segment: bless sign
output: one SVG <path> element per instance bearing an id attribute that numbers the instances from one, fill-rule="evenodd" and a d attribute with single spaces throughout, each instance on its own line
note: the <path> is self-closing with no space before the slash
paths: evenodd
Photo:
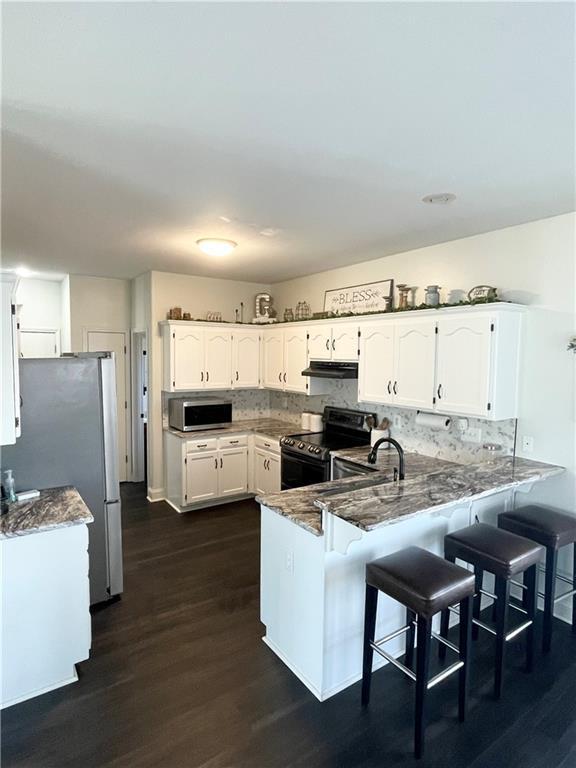
<path id="1" fill-rule="evenodd" d="M 344 313 L 351 312 L 357 313 L 370 312 L 384 312 L 392 309 L 393 291 L 393 280 L 388 280 L 325 291 L 324 312 Z"/>

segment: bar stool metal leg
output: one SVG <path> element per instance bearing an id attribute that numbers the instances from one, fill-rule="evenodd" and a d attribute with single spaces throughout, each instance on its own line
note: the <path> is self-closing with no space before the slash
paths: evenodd
<path id="1" fill-rule="evenodd" d="M 537 609 L 537 572 L 538 566 L 534 565 L 526 570 L 524 574 L 524 583 L 526 588 L 523 592 L 523 606 L 527 613 L 527 620 L 531 620 L 531 624 L 527 629 L 526 652 L 526 671 L 531 672 L 533 668 L 534 656 L 534 650 L 535 628 Z"/>
<path id="2" fill-rule="evenodd" d="M 548 653 L 551 647 L 552 629 L 554 610 L 554 598 L 557 568 L 558 553 L 556 549 L 552 547 L 547 547 L 546 552 L 546 564 L 544 610 L 543 641 L 543 652 Z"/>
<path id="3" fill-rule="evenodd" d="M 441 612 L 440 627 L 440 636 L 447 639 L 449 630 L 450 611 L 447 609 Z M 439 643 L 438 648 L 438 657 L 441 662 L 444 662 L 446 658 L 447 647 L 444 643 Z M 445 555 L 445 559 L 449 562 L 455 563 L 455 558 L 450 556 Z"/>
<path id="4" fill-rule="evenodd" d="M 483 583 L 483 570 L 475 567 L 475 593 L 473 605 L 473 619 L 480 620 L 481 602 L 482 596 L 480 591 Z M 473 625 L 472 630 L 472 636 L 473 640 L 477 640 L 479 635 L 479 628 L 477 625 Z"/>
<path id="5" fill-rule="evenodd" d="M 408 628 L 406 636 L 405 665 L 411 669 L 413 664 L 413 659 L 414 645 L 416 630 L 415 624 L 416 618 L 416 614 L 411 609 L 407 608 L 406 611 L 406 621 Z"/>
<path id="6" fill-rule="evenodd" d="M 375 638 L 375 630 L 377 609 L 378 593 L 378 589 L 367 584 L 366 586 L 365 609 L 364 634 L 363 661 L 363 666 L 362 689 L 361 698 L 362 706 L 367 706 L 370 698 L 370 692 L 373 655 L 373 650 L 371 644 Z"/>
<path id="7" fill-rule="evenodd" d="M 510 586 L 510 580 L 498 576 L 495 580 L 496 608 L 496 647 L 495 670 L 494 695 L 497 700 L 501 697 L 503 680 L 506 641 Z"/>
<path id="8" fill-rule="evenodd" d="M 459 672 L 459 699 L 458 704 L 459 718 L 460 722 L 464 722 L 466 714 L 469 681 L 471 646 L 472 618 L 472 598 L 468 597 L 460 601 L 459 648 L 459 657 L 463 664 Z"/>
<path id="9" fill-rule="evenodd" d="M 426 714 L 426 697 L 429 674 L 432 619 L 419 616 L 417 624 L 416 672 L 416 694 L 415 717 L 415 757 L 420 759 L 424 750 L 424 741 Z"/>
<path id="10" fill-rule="evenodd" d="M 572 599 L 572 630 L 573 634 L 576 634 L 576 591 Z M 573 548 L 573 589 L 576 590 L 576 543 L 574 543 Z"/>

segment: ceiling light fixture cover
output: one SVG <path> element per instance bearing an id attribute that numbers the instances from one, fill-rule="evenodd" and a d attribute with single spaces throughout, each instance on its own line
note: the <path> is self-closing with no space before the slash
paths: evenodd
<path id="1" fill-rule="evenodd" d="M 422 202 L 429 204 L 444 205 L 448 204 L 452 202 L 456 199 L 456 195 L 452 193 L 437 193 L 428 195 L 422 198 Z"/>
<path id="2" fill-rule="evenodd" d="M 235 241 L 217 238 L 204 238 L 198 240 L 197 244 L 202 251 L 207 254 L 213 256 L 225 256 L 231 253 L 236 248 L 237 244 Z"/>
<path id="3" fill-rule="evenodd" d="M 17 276 L 22 278 L 29 277 L 33 274 L 32 270 L 29 269 L 25 267 L 22 266 L 17 268 L 14 271 Z"/>

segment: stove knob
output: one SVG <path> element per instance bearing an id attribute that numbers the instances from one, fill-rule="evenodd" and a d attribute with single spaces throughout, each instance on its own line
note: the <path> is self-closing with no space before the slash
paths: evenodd
<path id="1" fill-rule="evenodd" d="M 312 453 L 316 452 L 316 450 L 313 446 L 309 446 L 308 450 L 311 454 Z"/>
<path id="2" fill-rule="evenodd" d="M 316 455 L 321 453 L 321 449 L 322 448 L 318 447 L 315 450 Z"/>
<path id="3" fill-rule="evenodd" d="M 304 442 L 300 442 L 298 446 L 301 449 L 305 448 L 305 446 Z"/>

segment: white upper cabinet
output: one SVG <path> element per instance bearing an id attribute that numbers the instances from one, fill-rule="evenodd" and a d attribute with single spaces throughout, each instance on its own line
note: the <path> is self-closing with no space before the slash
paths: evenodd
<path id="1" fill-rule="evenodd" d="M 358 397 L 359 401 L 367 402 L 392 404 L 394 400 L 392 386 L 394 379 L 394 351 L 395 329 L 394 324 L 388 320 L 372 325 L 361 326 L 360 347 Z"/>
<path id="2" fill-rule="evenodd" d="M 328 325 L 311 326 L 308 330 L 309 335 L 308 344 L 308 360 L 329 360 L 345 362 L 356 362 L 358 358 L 358 326 L 348 322 L 332 326 Z"/>
<path id="3" fill-rule="evenodd" d="M 298 327 L 292 327 L 284 331 L 284 370 L 283 379 L 284 387 L 287 391 L 306 393 L 308 382 L 308 378 L 302 375 L 302 371 L 307 368 L 307 329 Z"/>
<path id="4" fill-rule="evenodd" d="M 0 412 L 0 445 L 14 444 L 21 433 L 20 422 L 20 394 L 18 361 L 19 355 L 18 332 L 15 309 L 15 293 L 18 280 L 12 275 L 2 274 L 0 278 L 1 293 L 0 298 L 0 351 L 1 355 L 0 376 L 1 385 Z"/>
<path id="5" fill-rule="evenodd" d="M 284 335 L 282 330 L 276 328 L 272 330 L 266 329 L 263 334 L 263 385 L 265 388 L 278 389 L 284 389 L 283 375 L 284 373 Z"/>
<path id="6" fill-rule="evenodd" d="M 205 330 L 194 327 L 174 326 L 172 330 L 172 353 L 170 357 L 171 367 L 171 374 L 170 391 L 183 390 L 192 390 L 204 387 L 205 371 L 204 363 L 205 349 Z"/>
<path id="7" fill-rule="evenodd" d="M 232 333 L 232 387 L 237 388 L 258 388 L 260 384 L 260 332 L 256 330 L 245 330 L 235 329 Z"/>
<path id="8" fill-rule="evenodd" d="M 229 389 L 231 385 L 232 351 L 232 335 L 230 331 L 215 329 L 215 330 L 205 330 L 205 355 L 204 366 L 205 370 L 204 383 L 204 388 L 209 389 Z"/>
<path id="9" fill-rule="evenodd" d="M 407 322 L 398 322 L 395 327 L 394 360 L 394 372 L 392 390 L 395 405 L 399 406 L 426 409 L 431 409 L 433 402 L 434 372 L 436 338 L 436 321 L 429 319 L 414 319 Z"/>

